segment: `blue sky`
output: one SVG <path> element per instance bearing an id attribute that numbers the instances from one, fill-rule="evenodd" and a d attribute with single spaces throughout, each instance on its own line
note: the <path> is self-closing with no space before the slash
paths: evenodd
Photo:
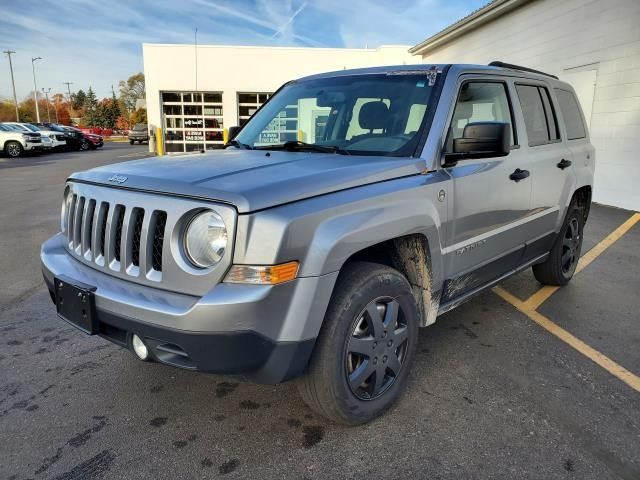
<path id="1" fill-rule="evenodd" d="M 10 0 L 0 0 L 0 50 L 14 50 L 13 63 L 18 96 L 20 100 L 34 90 L 30 58 L 39 56 L 44 58 L 36 63 L 38 88 L 52 88 L 52 93 L 67 91 L 62 82 L 73 81 L 72 90 L 92 86 L 99 97 L 110 95 L 111 84 L 117 90 L 117 82 L 142 69 L 142 43 L 193 43 L 194 27 L 198 26 L 198 44 L 217 44 L 328 47 L 376 47 L 382 44 L 415 44 L 485 4 L 488 0 L 238 0 L 187 0 L 180 2 L 160 0 L 104 0 L 100 1 L 74 0 L 43 1 L 27 4 Z M 7 56 L 0 57 L 0 98 L 10 98 L 12 94 Z"/>

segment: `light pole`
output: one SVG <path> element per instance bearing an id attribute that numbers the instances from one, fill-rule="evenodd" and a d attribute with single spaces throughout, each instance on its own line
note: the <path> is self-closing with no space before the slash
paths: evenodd
<path id="1" fill-rule="evenodd" d="M 11 54 L 15 54 L 15 51 L 13 51 L 8 50 L 6 51 L 2 52 L 8 54 L 11 76 L 13 90 L 13 94 L 16 112 L 16 121 L 19 122 L 19 116 L 18 105 L 15 87 L 14 76 L 13 72 Z"/>
<path id="2" fill-rule="evenodd" d="M 37 123 L 40 123 L 40 119 L 37 93 L 38 93 L 36 81 L 35 68 L 35 61 L 42 59 L 42 57 L 36 57 L 31 59 L 32 63 L 32 67 L 34 84 L 34 95 L 36 111 Z"/>
<path id="3" fill-rule="evenodd" d="M 49 106 L 49 101 L 48 94 L 50 93 L 51 89 L 52 88 L 48 88 L 48 90 L 45 90 L 43 87 L 42 89 L 43 93 L 45 94 L 47 110 L 47 114 L 48 122 L 51 123 L 50 113 Z"/>

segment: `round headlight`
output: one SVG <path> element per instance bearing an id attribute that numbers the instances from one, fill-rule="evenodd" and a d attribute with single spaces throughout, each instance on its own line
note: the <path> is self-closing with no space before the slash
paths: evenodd
<path id="1" fill-rule="evenodd" d="M 206 211 L 197 215 L 192 219 L 187 228 L 184 239 L 184 249 L 190 261 L 198 267 L 205 268 L 211 267 L 220 261 L 224 254 L 227 243 L 227 231 L 223 219 L 215 211 Z"/>

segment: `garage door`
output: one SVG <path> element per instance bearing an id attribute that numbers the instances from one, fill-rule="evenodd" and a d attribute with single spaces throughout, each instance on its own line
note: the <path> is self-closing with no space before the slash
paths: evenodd
<path id="1" fill-rule="evenodd" d="M 165 149 L 166 153 L 178 153 L 223 148 L 223 115 L 222 92 L 161 92 Z"/>

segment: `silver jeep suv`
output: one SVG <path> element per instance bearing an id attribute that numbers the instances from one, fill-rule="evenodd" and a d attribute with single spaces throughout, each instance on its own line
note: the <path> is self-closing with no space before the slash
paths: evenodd
<path id="1" fill-rule="evenodd" d="M 441 314 L 530 265 L 541 284 L 564 285 L 572 278 L 581 249 L 583 229 L 590 207 L 595 157 L 581 111 L 572 87 L 547 74 L 495 61 L 492 65 L 414 65 L 348 70 L 312 76 L 286 83 L 227 144 L 225 150 L 197 155 L 143 159 L 73 174 L 65 185 L 60 232 L 42 246 L 43 274 L 60 317 L 89 334 L 97 334 L 134 352 L 139 358 L 193 370 L 238 375 L 254 382 L 277 383 L 296 378 L 302 397 L 316 411 L 335 421 L 351 424 L 367 422 L 389 408 L 405 387 L 418 340 L 418 328 L 430 325 Z"/>

